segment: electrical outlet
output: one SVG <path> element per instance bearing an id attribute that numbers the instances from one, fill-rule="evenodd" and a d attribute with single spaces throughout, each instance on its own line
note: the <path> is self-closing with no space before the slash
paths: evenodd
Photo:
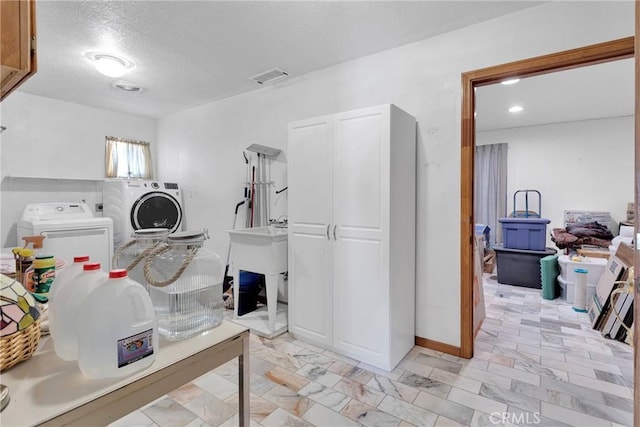
<path id="1" fill-rule="evenodd" d="M 101 203 L 96 203 L 95 206 L 95 211 L 98 212 L 103 212 L 103 204 Z"/>

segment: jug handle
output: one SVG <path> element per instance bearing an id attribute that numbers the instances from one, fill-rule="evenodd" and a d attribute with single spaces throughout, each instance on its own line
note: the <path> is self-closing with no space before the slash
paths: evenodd
<path id="1" fill-rule="evenodd" d="M 140 326 L 150 317 L 154 317 L 155 315 L 152 304 L 145 304 L 144 300 L 150 298 L 148 292 L 140 285 L 128 287 L 125 292 L 125 296 L 128 296 L 127 301 L 129 301 L 134 310 L 136 320 L 140 322 L 133 326 Z"/>

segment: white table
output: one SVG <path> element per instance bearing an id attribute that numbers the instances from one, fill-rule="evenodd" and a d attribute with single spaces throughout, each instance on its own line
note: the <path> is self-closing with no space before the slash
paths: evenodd
<path id="1" fill-rule="evenodd" d="M 76 362 L 65 362 L 55 355 L 52 340 L 48 337 L 41 340 L 39 348 L 29 360 L 19 363 L 0 375 L 0 382 L 10 388 L 10 403 L 0 414 L 0 424 L 4 427 L 46 425 L 104 426 L 193 380 L 235 357 L 239 357 L 239 417 L 241 426 L 249 426 L 249 332 L 247 328 L 224 320 L 221 325 L 200 335 L 180 341 L 170 341 L 161 338 L 159 351 L 154 362 L 151 366 L 128 377 L 97 380 L 90 380 L 83 376 Z"/>

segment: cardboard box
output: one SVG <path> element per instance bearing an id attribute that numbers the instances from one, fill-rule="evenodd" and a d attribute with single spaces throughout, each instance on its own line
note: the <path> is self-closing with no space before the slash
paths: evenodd
<path id="1" fill-rule="evenodd" d="M 610 300 L 610 294 L 616 287 L 615 282 L 622 280 L 627 271 L 634 264 L 634 250 L 628 245 L 621 243 L 618 247 L 614 256 L 610 257 L 604 271 L 597 284 L 595 292 L 591 300 L 587 301 L 587 310 L 594 329 L 602 329 L 604 318 L 608 315 Z"/>
<path id="2" fill-rule="evenodd" d="M 611 254 L 609 250 L 604 248 L 594 249 L 596 248 L 581 248 L 576 250 L 580 256 L 595 258 L 600 258 L 609 259 Z"/>
<path id="3" fill-rule="evenodd" d="M 474 338 L 477 334 L 485 318 L 485 308 L 483 284 L 483 275 L 482 266 L 483 258 L 481 255 L 481 251 L 483 251 L 483 245 L 484 240 L 483 236 L 476 236 L 474 247 L 474 266 L 473 289 L 473 311 L 474 333 Z"/>
<path id="4" fill-rule="evenodd" d="M 598 223 L 606 226 L 611 230 L 611 217 L 609 212 L 595 211 L 565 210 L 564 215 L 565 227 L 572 224 L 592 222 L 598 222 Z"/>
<path id="5" fill-rule="evenodd" d="M 623 322 L 626 327 L 628 327 L 633 323 L 633 295 L 630 294 L 626 293 L 620 293 L 610 296 L 609 310 L 606 316 L 603 318 L 601 332 L 604 337 L 619 340 L 623 340 L 626 336 L 626 330 L 623 326 Z M 617 289 L 625 286 L 623 285 L 615 287 Z M 618 316 L 615 315 L 617 310 Z"/>
<path id="6" fill-rule="evenodd" d="M 485 273 L 492 274 L 494 271 L 496 263 L 496 254 L 494 250 L 492 249 L 487 249 L 485 250 L 484 261 L 483 272 Z"/>

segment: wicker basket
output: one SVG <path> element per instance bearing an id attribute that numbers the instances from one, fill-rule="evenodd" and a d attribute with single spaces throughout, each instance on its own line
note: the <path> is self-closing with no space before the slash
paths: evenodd
<path id="1" fill-rule="evenodd" d="M 33 324 L 21 331 L 4 337 L 0 338 L 0 372 L 10 368 L 20 362 L 29 359 L 35 351 L 38 345 L 41 336 L 40 319 L 38 319 Z"/>

